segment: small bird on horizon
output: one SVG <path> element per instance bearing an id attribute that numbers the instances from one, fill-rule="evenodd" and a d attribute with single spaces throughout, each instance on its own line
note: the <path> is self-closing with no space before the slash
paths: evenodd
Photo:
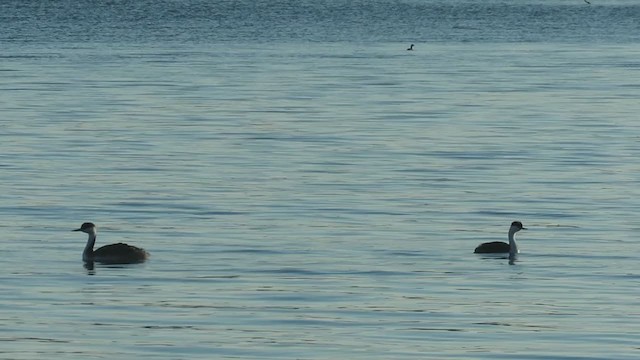
<path id="1" fill-rule="evenodd" d="M 408 47 L 407 51 L 412 51 L 414 46 L 414 44 L 411 44 L 409 48 Z"/>

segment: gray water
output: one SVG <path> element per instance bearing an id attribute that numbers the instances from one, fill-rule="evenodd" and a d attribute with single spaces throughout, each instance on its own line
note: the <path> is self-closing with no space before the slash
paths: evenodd
<path id="1" fill-rule="evenodd" d="M 0 71 L 0 235 L 3 246 L 0 272 L 0 359 L 39 359 L 636 359 L 640 356 L 638 242 L 640 124 L 640 52 L 637 20 L 640 6 L 630 1 L 557 1 L 487 2 L 455 1 L 289 2 L 180 1 L 96 2 L 88 1 L 46 3 L 7 1 L 2 4 Z M 87 235 L 71 231 L 87 220 L 98 224 L 98 246 L 123 241 L 149 250 L 150 261 L 137 265 L 84 267 L 80 257 Z M 474 255 L 473 250 L 480 242 L 503 240 L 512 220 L 521 220 L 529 229 L 516 234 L 521 253 L 513 264 L 503 257 Z"/>

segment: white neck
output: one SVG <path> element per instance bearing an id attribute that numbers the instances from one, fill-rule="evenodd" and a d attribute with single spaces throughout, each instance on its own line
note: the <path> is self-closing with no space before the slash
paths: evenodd
<path id="1" fill-rule="evenodd" d="M 91 261 L 93 257 L 93 249 L 95 244 L 96 238 L 96 233 L 95 229 L 94 229 L 89 232 L 88 233 L 88 240 L 83 252 L 83 261 Z"/>
<path id="2" fill-rule="evenodd" d="M 514 238 L 515 233 L 519 230 L 512 228 L 509 231 L 508 236 L 510 248 L 509 254 L 510 253 L 511 257 L 519 252 L 517 246 L 516 242 Z"/>

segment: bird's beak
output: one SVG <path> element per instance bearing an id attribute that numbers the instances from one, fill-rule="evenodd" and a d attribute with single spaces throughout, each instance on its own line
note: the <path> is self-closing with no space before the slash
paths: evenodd
<path id="1" fill-rule="evenodd" d="M 523 230 L 528 230 L 528 228 L 524 227 L 520 228 Z"/>
<path id="2" fill-rule="evenodd" d="M 71 230 L 74 231 L 81 231 L 82 230 L 80 227 L 79 229 Z"/>

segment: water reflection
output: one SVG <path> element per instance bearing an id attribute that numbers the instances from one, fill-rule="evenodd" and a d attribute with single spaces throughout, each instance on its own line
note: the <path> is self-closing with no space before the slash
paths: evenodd
<path id="1" fill-rule="evenodd" d="M 482 254 L 481 257 L 483 259 L 494 259 L 494 260 L 498 259 L 502 260 L 504 259 L 508 260 L 509 265 L 515 265 L 516 262 L 518 258 L 518 254 L 502 253 L 489 253 L 485 254 Z"/>
<path id="2" fill-rule="evenodd" d="M 87 275 L 96 275 L 96 271 L 98 267 L 103 268 L 107 268 L 114 269 L 134 267 L 138 265 L 139 267 L 139 264 L 110 264 L 98 263 L 91 261 L 87 262 L 84 262 L 83 266 L 86 270 L 87 271 Z"/>
<path id="3" fill-rule="evenodd" d="M 84 267 L 87 271 L 87 275 L 95 275 L 95 265 L 93 261 L 89 261 L 91 262 L 84 262 Z"/>

